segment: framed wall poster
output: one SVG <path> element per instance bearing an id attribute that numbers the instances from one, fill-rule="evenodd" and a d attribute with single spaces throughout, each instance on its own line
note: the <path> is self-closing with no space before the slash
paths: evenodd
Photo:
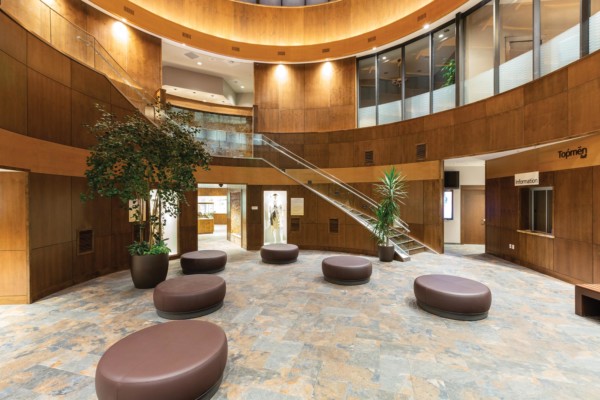
<path id="1" fill-rule="evenodd" d="M 446 220 L 453 220 L 453 190 L 445 190 L 444 192 L 443 203 L 443 218 Z"/>
<path id="2" fill-rule="evenodd" d="M 304 198 L 291 198 L 291 206 L 290 215 L 293 216 L 303 216 L 304 214 Z"/>
<path id="3" fill-rule="evenodd" d="M 263 218 L 264 234 L 264 244 L 283 243 L 287 243 L 287 191 L 263 191 L 263 206 L 264 214 Z"/>

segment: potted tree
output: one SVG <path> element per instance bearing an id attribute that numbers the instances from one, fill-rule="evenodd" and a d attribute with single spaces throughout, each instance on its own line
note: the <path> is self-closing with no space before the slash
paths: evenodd
<path id="1" fill-rule="evenodd" d="M 395 250 L 389 239 L 391 233 L 396 219 L 400 217 L 400 205 L 403 199 L 407 197 L 405 178 L 393 166 L 390 170 L 385 172 L 379 183 L 375 185 L 375 191 L 379 198 L 379 203 L 374 210 L 375 216 L 375 221 L 373 225 L 373 232 L 378 244 L 379 260 L 388 262 L 394 259 Z"/>
<path id="2" fill-rule="evenodd" d="M 205 149 L 203 143 L 194 139 L 197 128 L 190 125 L 193 115 L 186 111 L 174 110 L 170 105 L 157 102 L 154 106 L 157 118 L 154 124 L 137 112 L 120 119 L 100 108 L 101 117 L 89 130 L 97 136 L 97 143 L 90 148 L 85 175 L 88 181 L 88 192 L 81 195 L 84 201 L 92 198 L 96 195 L 107 197 L 118 197 L 128 210 L 137 230 L 137 240 L 127 248 L 132 256 L 131 273 L 135 288 L 152 288 L 165 279 L 167 274 L 169 249 L 163 236 L 164 216 L 168 214 L 174 216 L 180 212 L 180 205 L 185 202 L 185 192 L 195 191 L 197 186 L 194 172 L 199 168 L 207 169 L 211 158 Z M 146 218 L 149 229 L 146 233 Z"/>

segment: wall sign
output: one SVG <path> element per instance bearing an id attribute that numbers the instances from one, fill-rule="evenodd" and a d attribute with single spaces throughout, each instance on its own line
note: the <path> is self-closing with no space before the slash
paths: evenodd
<path id="1" fill-rule="evenodd" d="M 525 173 L 515 174 L 515 186 L 522 186 L 539 185 L 539 171 L 534 171 L 536 172 L 531 172 Z"/>
<path id="2" fill-rule="evenodd" d="M 290 212 L 292 216 L 303 216 L 304 214 L 304 198 L 291 198 L 291 210 Z"/>
<path id="3" fill-rule="evenodd" d="M 563 150 L 558 150 L 558 154 L 559 158 L 563 159 L 567 159 L 571 157 L 580 157 L 578 158 L 583 159 L 587 158 L 588 150 L 588 148 L 586 147 L 579 146 L 579 147 L 575 149 L 571 149 L 567 148 L 566 150 L 562 151 Z"/>

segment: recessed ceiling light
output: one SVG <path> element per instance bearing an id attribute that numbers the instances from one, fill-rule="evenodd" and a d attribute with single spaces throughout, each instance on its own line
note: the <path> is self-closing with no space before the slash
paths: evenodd
<path id="1" fill-rule="evenodd" d="M 193 93 L 194 94 L 196 94 L 195 90 Z"/>
<path id="2" fill-rule="evenodd" d="M 178 90 L 176 89 L 178 88 L 173 88 L 174 91 Z"/>
<path id="3" fill-rule="evenodd" d="M 373 47 L 372 50 L 376 50 L 376 47 Z"/>
<path id="4" fill-rule="evenodd" d="M 202 64 L 203 63 L 199 61 L 198 60 L 197 65 L 201 66 Z"/>
<path id="5" fill-rule="evenodd" d="M 242 90 L 243 89 L 246 88 L 242 85 L 240 86 Z"/>
<path id="6" fill-rule="evenodd" d="M 122 18 L 121 21 L 123 22 L 127 22 L 127 19 L 126 18 Z"/>
<path id="7" fill-rule="evenodd" d="M 430 25 L 428 24 L 424 24 L 423 27 L 425 29 L 429 29 Z"/>
<path id="8" fill-rule="evenodd" d="M 443 38 L 445 36 L 443 34 L 439 34 L 438 36 L 439 38 Z"/>
<path id="9" fill-rule="evenodd" d="M 382 59 L 385 60 L 388 58 L 385 56 L 383 56 Z"/>

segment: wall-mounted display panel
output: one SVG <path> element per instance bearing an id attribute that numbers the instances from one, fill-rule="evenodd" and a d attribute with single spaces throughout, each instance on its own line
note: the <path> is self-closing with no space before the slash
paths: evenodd
<path id="1" fill-rule="evenodd" d="M 264 215 L 263 219 L 264 233 L 264 244 L 283 243 L 287 243 L 287 191 L 263 191 L 263 203 Z"/>
<path id="2" fill-rule="evenodd" d="M 453 220 L 453 190 L 445 190 L 444 192 L 443 205 L 443 218 L 446 220 Z"/>

